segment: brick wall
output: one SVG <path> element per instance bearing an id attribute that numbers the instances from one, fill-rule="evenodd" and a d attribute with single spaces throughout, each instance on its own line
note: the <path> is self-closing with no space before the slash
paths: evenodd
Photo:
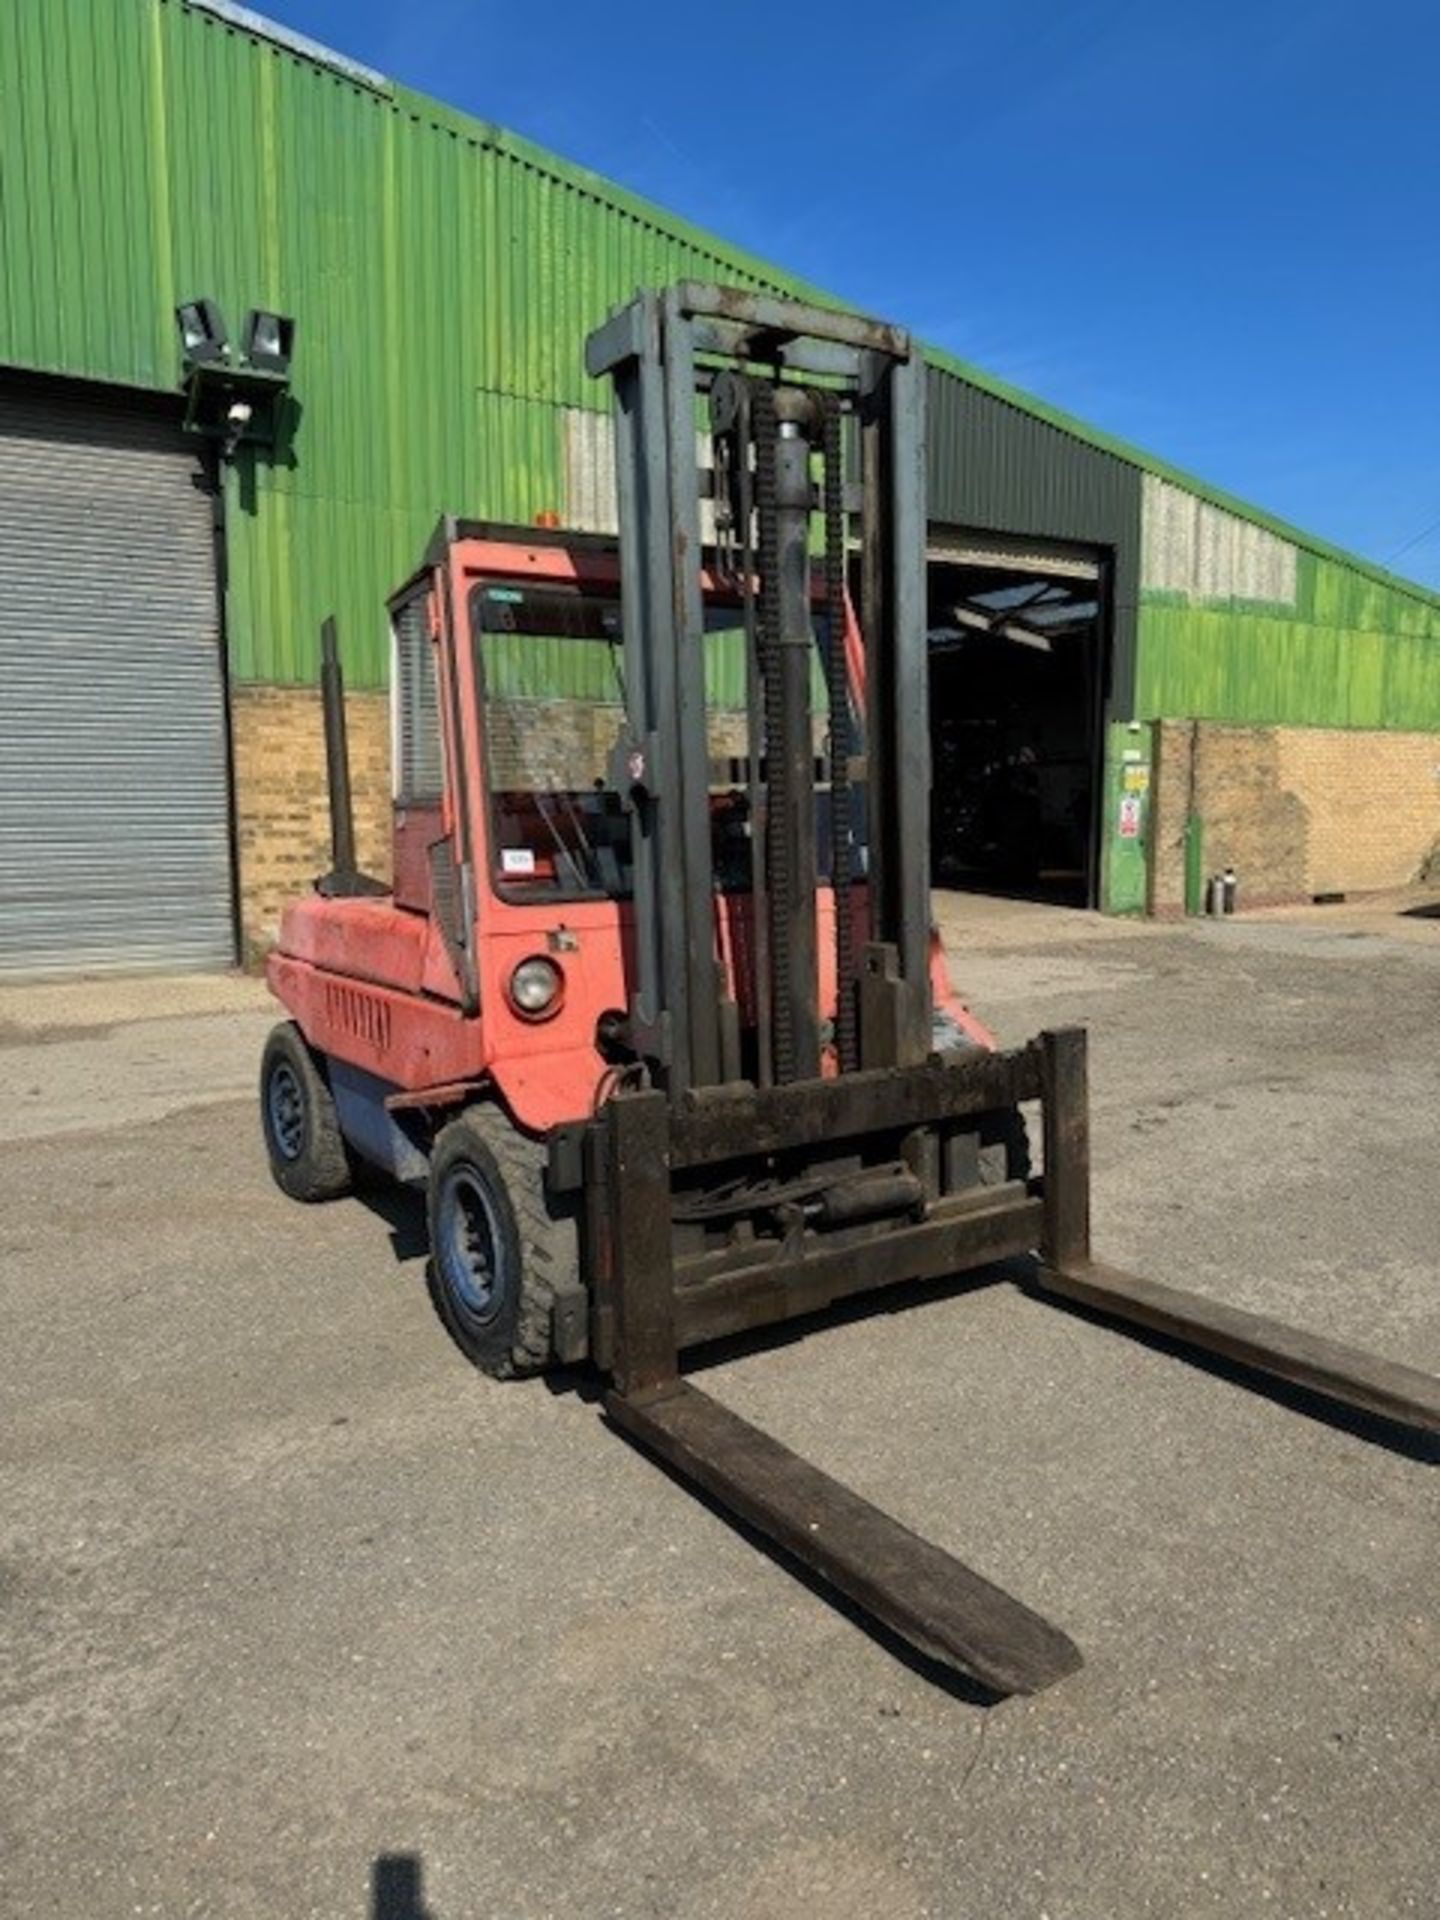
<path id="1" fill-rule="evenodd" d="M 611 757 L 625 726 L 625 708 L 618 702 L 579 701 L 509 697 L 490 701 L 486 716 L 487 756 L 493 786 L 522 788 L 533 784 L 584 789 L 609 777 Z M 720 707 L 709 711 L 707 729 L 709 753 L 714 758 L 742 757 L 748 752 L 748 723 L 746 713 Z M 823 752 L 826 733 L 824 717 L 817 714 L 814 725 L 817 754 Z"/>
<path id="2" fill-rule="evenodd" d="M 322 709 L 318 689 L 237 685 L 231 696 L 243 958 L 256 967 L 277 937 L 281 910 L 331 866 Z M 607 775 L 610 755 L 624 719 L 619 703 L 513 700 L 498 702 L 490 710 L 488 742 L 497 784 L 523 786 L 532 781 L 585 788 Z M 390 706 L 388 693 L 348 693 L 346 705 L 358 858 L 363 870 L 387 880 L 391 877 L 392 835 Z M 719 758 L 745 755 L 748 747 L 746 715 L 721 709 L 710 716 L 710 752 Z M 824 718 L 815 722 L 817 755 L 824 750 Z"/>
<path id="3" fill-rule="evenodd" d="M 243 951 L 248 964 L 255 964 L 276 938 L 281 908 L 330 867 L 329 822 L 322 711 L 317 689 L 238 686 L 232 688 L 232 717 Z M 347 721 L 358 856 L 362 869 L 388 880 L 391 854 L 390 707 L 387 693 L 348 693 Z"/>
<path id="4" fill-rule="evenodd" d="M 608 777 L 610 756 L 624 724 L 624 708 L 617 703 L 509 698 L 490 702 L 486 726 L 488 763 L 494 787 L 522 789 L 534 785 L 583 790 Z"/>
<path id="5" fill-rule="evenodd" d="M 1169 721 L 1159 723 L 1152 823 L 1151 911 L 1163 914 L 1183 911 L 1185 819 L 1192 806 L 1204 823 L 1204 866 L 1207 874 L 1229 865 L 1239 874 L 1243 904 L 1306 900 L 1319 893 L 1376 891 L 1412 883 L 1434 862 L 1440 841 L 1440 734 L 1306 728 L 1251 728 Z"/>

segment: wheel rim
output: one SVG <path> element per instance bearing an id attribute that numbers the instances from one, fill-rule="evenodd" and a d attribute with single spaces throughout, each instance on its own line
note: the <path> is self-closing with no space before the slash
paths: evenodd
<path id="1" fill-rule="evenodd" d="M 487 1185 L 473 1169 L 464 1165 L 453 1168 L 444 1179 L 440 1195 L 437 1257 L 448 1288 L 472 1320 L 485 1324 L 499 1313 L 504 1291 L 501 1263 L 501 1229 Z"/>
<path id="2" fill-rule="evenodd" d="M 270 1073 L 267 1091 L 267 1108 L 271 1137 L 277 1152 L 287 1162 L 297 1161 L 303 1149 L 305 1130 L 305 1107 L 303 1091 L 297 1075 L 289 1063 L 282 1060 L 275 1063 Z"/>

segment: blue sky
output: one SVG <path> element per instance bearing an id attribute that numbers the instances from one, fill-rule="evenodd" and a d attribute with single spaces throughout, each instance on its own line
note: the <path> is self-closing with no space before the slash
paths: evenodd
<path id="1" fill-rule="evenodd" d="M 473 0 L 257 0 L 263 11 L 409 84 L 508 126 L 1029 390 L 1317 533 L 1436 587 L 1440 584 L 1440 13 L 1432 0 L 1213 0 L 1061 0 L 880 6 L 796 0 L 782 7 L 510 4 Z"/>

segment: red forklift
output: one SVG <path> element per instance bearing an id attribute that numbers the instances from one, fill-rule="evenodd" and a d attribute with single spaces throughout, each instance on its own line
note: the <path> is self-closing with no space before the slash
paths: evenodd
<path id="1" fill-rule="evenodd" d="M 684 1351 L 904 1282 L 1007 1262 L 1005 1278 L 1374 1416 L 1378 1428 L 1440 1429 L 1440 1382 L 1425 1374 L 1099 1263 L 1090 1254 L 1086 1035 L 1068 1028 L 1003 1051 L 951 991 L 929 916 L 923 360 L 902 329 L 746 292 L 689 283 L 637 296 L 588 339 L 587 368 L 613 384 L 619 538 L 445 520 L 393 602 L 399 768 L 392 886 L 356 871 L 337 640 L 326 623 L 323 670 L 334 868 L 285 913 L 268 980 L 292 1018 L 270 1035 L 261 1070 L 262 1127 L 276 1182 L 301 1201 L 344 1194 L 362 1162 L 427 1193 L 432 1300 L 456 1344 L 496 1377 L 581 1362 L 601 1372 L 612 1422 L 931 1658 L 996 1695 L 1048 1686 L 1081 1663 L 1065 1633 L 725 1408 L 681 1374 Z M 1032 1171 L 1025 1109 L 1038 1106 L 1043 1170 Z M 858 549 L 859 609 L 847 597 L 847 566 Z"/>

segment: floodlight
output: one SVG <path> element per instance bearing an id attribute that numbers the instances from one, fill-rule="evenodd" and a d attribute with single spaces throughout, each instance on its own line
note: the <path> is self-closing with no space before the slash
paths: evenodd
<path id="1" fill-rule="evenodd" d="M 282 376 L 288 374 L 293 348 L 295 324 L 291 317 L 265 310 L 252 309 L 247 313 L 242 334 L 242 356 L 252 368 Z"/>
<path id="2" fill-rule="evenodd" d="M 180 336 L 182 354 L 187 365 L 193 366 L 225 359 L 228 351 L 228 336 L 223 316 L 217 304 L 209 298 L 201 297 L 181 303 L 175 308 L 175 317 Z"/>
<path id="3" fill-rule="evenodd" d="M 247 311 L 240 341 L 232 346 L 217 302 L 198 296 L 174 308 L 183 360 L 181 387 L 186 397 L 185 428 L 218 442 L 221 459 L 233 460 L 242 443 L 273 451 L 286 416 L 282 403 L 288 390 L 295 323 L 291 317 L 260 308 Z"/>

